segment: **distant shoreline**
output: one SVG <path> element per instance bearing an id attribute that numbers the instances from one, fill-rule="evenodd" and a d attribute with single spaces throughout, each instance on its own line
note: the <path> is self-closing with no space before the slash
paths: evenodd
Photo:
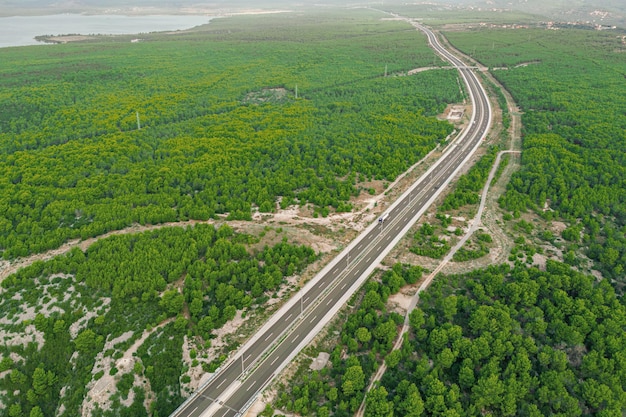
<path id="1" fill-rule="evenodd" d="M 64 13 L 57 11 L 53 14 L 36 14 L 34 9 L 29 15 L 0 16 L 0 48 L 91 41 L 105 37 L 132 36 L 136 38 L 130 41 L 140 41 L 142 36 L 148 33 L 181 33 L 209 23 L 215 18 L 243 15 L 254 15 L 284 13 L 292 12 L 288 10 L 270 10 L 248 9 L 231 10 L 202 8 L 186 8 L 168 12 L 164 9 L 148 8 L 94 10 L 80 12 Z"/>
<path id="2" fill-rule="evenodd" d="M 247 15 L 268 14 L 292 12 L 292 10 L 280 9 L 273 10 L 242 8 L 221 8 L 199 7 L 194 7 L 171 8 L 163 7 L 140 7 L 118 8 L 37 8 L 33 9 L 25 8 L 4 8 L 0 10 L 0 18 L 15 17 L 25 17 L 46 16 L 62 14 L 75 14 L 87 16 L 103 15 L 128 16 L 172 15 L 179 16 L 190 16 L 209 15 L 213 17 L 225 17 L 239 15 Z"/>
<path id="3" fill-rule="evenodd" d="M 161 32 L 174 32 L 187 30 L 210 23 L 214 16 L 204 14 L 188 15 L 136 15 L 132 16 L 107 14 L 103 15 L 79 14 L 75 13 L 67 14 L 52 14 L 52 15 L 0 17 L 0 48 L 39 45 L 46 43 L 62 43 L 92 40 L 102 36 L 112 37 L 119 36 L 141 37 L 143 34 Z"/>

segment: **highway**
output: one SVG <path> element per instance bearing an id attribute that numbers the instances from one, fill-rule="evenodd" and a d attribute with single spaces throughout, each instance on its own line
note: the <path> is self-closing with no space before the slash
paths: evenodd
<path id="1" fill-rule="evenodd" d="M 243 415 L 259 394 L 297 354 L 303 349 L 362 284 L 381 261 L 434 201 L 460 169 L 471 157 L 490 128 L 492 112 L 486 93 L 472 69 L 445 49 L 430 30 L 413 21 L 408 20 L 413 26 L 426 34 L 430 45 L 437 53 L 457 68 L 467 87 L 473 107 L 469 125 L 447 149 L 440 159 L 396 201 L 385 211 L 384 220 L 375 222 L 371 225 L 293 297 L 245 344 L 195 393 L 170 416 L 174 417 L 230 417 Z"/>

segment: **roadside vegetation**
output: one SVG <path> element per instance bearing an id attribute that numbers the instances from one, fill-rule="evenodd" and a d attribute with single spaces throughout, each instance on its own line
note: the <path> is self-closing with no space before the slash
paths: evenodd
<path id="1" fill-rule="evenodd" d="M 477 207 L 480 201 L 480 195 L 484 187 L 497 155 L 498 147 L 492 146 L 470 169 L 466 174 L 461 175 L 452 187 L 452 191 L 443 198 L 443 202 L 437 207 L 437 212 L 432 220 L 421 225 L 414 234 L 409 250 L 416 255 L 436 259 L 442 259 L 453 247 L 464 232 L 461 226 L 465 224 L 465 217 L 454 217 L 463 209 L 472 208 L 467 213 L 471 218 L 477 210 L 472 207 Z M 489 245 L 492 241 L 491 236 L 485 233 L 481 233 L 469 243 L 468 247 L 460 249 L 452 259 L 457 262 L 461 262 L 482 257 L 489 253 Z M 503 168 L 499 166 L 500 173 Z"/>
<path id="2" fill-rule="evenodd" d="M 147 34 L 141 43 L 131 43 L 124 37 L 74 44 L 2 49 L 0 55 L 0 253 L 8 260 L 58 247 L 71 239 L 85 239 L 133 225 L 209 219 L 249 220 L 255 212 L 271 212 L 294 204 L 312 206 L 312 216 L 352 210 L 350 201 L 372 180 L 393 180 L 452 133 L 452 125 L 434 117 L 463 96 L 454 71 L 430 71 L 400 77 L 413 68 L 443 64 L 427 46 L 423 35 L 404 23 L 384 21 L 372 11 L 350 11 L 350 25 L 342 15 L 240 17 L 216 20 L 197 31 L 173 35 Z M 220 330 L 249 316 L 262 315 L 294 286 L 295 276 L 318 257 L 310 248 L 283 241 L 262 247 L 257 236 L 235 232 L 229 227 L 199 224 L 185 228 L 167 227 L 141 233 L 115 235 L 97 241 L 84 251 L 75 248 L 48 261 L 37 261 L 2 280 L 0 336 L 5 343 L 0 351 L 0 401 L 8 415 L 166 416 L 188 395 L 190 379 L 215 370 L 238 344 L 227 338 L 214 348 Z M 352 405 L 358 389 L 342 398 Z M 374 289 L 386 298 L 387 288 Z"/>
<path id="3" fill-rule="evenodd" d="M 623 57 L 626 46 L 615 32 L 571 30 L 496 30 L 446 34 L 455 46 L 467 52 L 475 50 L 474 58 L 487 66 L 502 68 L 490 71 L 509 91 L 524 113 L 522 117 L 524 138 L 521 170 L 513 176 L 507 191 L 501 199 L 501 204 L 515 217 L 529 209 L 548 221 L 564 219 L 568 227 L 561 234 L 567 243 L 566 250 L 592 258 L 604 277 L 612 279 L 621 294 L 626 270 L 626 195 L 624 191 L 626 180 L 626 115 L 622 110 L 626 104 L 625 63 Z"/>
<path id="4" fill-rule="evenodd" d="M 255 211 L 274 212 L 281 196 L 281 206 L 313 204 L 318 215 L 351 210 L 350 199 L 360 194 L 359 184 L 373 179 L 390 181 L 414 164 L 450 134 L 453 126 L 434 117 L 445 109 L 446 104 L 462 100 L 455 71 L 426 71 L 406 78 L 394 75 L 418 67 L 444 64 L 427 46 L 424 36 L 404 22 L 390 22 L 371 11 L 353 10 L 349 16 L 324 14 L 293 16 L 276 15 L 216 19 L 197 32 L 174 35 L 152 35 L 137 43 L 108 42 L 0 49 L 0 222 L 0 251 L 6 260 L 55 248 L 70 239 L 93 237 L 137 223 L 146 224 L 221 217 L 249 220 Z"/>
<path id="5" fill-rule="evenodd" d="M 509 90 L 524 113 L 522 170 L 515 174 L 500 202 L 504 213 L 497 222 L 514 242 L 507 263 L 456 275 L 439 275 L 410 316 L 411 330 L 399 351 L 386 355 L 394 357 L 380 383 L 367 394 L 364 416 L 475 415 L 621 415 L 626 408 L 623 360 L 626 312 L 622 297 L 624 285 L 624 235 L 625 231 L 624 156 L 626 148 L 624 105 L 624 44 L 616 34 L 576 30 L 478 30 L 446 33 L 454 45 L 492 68 L 492 74 Z M 410 251 L 440 259 L 449 249 L 451 217 L 441 212 L 418 228 Z M 489 151 L 445 199 L 442 207 L 453 211 L 469 203 L 477 205 L 479 192 L 491 167 Z M 453 258 L 460 262 L 486 254 L 493 242 L 491 235 L 480 231 Z M 489 166 L 475 188 L 466 183 L 481 176 L 479 167 L 483 161 Z M 587 259 L 593 260 L 594 276 L 579 272 L 589 269 Z"/>
<path id="6" fill-rule="evenodd" d="M 93 237 L 137 223 L 152 224 L 193 219 L 250 219 L 254 211 L 269 212 L 292 205 L 312 205 L 314 216 L 352 210 L 350 202 L 371 179 L 391 181 L 442 141 L 454 128 L 434 117 L 449 103 L 462 101 L 455 71 L 425 71 L 406 78 L 395 75 L 417 67 L 442 64 L 427 47 L 423 36 L 403 23 L 382 21 L 375 11 L 351 10 L 352 25 L 328 15 L 241 17 L 217 20 L 198 31 L 173 36 L 151 35 L 137 44 L 115 41 L 0 50 L 0 251 L 6 260 L 58 247 L 69 239 Z M 363 401 L 368 380 L 384 359 L 388 368 L 380 384 L 367 394 L 365 416 L 414 415 L 620 415 L 626 407 L 624 350 L 626 318 L 622 296 L 626 264 L 626 124 L 625 43 L 613 33 L 525 29 L 445 33 L 454 45 L 490 68 L 493 75 L 512 94 L 524 114 L 522 170 L 515 174 L 500 202 L 504 227 L 516 236 L 506 264 L 437 279 L 411 315 L 411 330 L 400 351 L 390 351 L 404 317 L 387 307 L 389 297 L 420 278 L 423 268 L 400 263 L 369 281 L 351 301 L 335 340 L 308 350 L 309 357 L 324 349 L 330 353 L 330 363 L 318 372 L 302 368 L 279 388 L 274 407 L 303 415 L 351 416 Z M 261 311 L 287 286 L 287 281 L 317 258 L 312 249 L 283 242 L 259 248 L 257 236 L 236 233 L 228 226 L 197 225 L 101 239 L 84 252 L 77 248 L 48 262 L 37 262 L 3 280 L 0 295 L 0 402 L 8 416 L 80 415 L 81 407 L 101 392 L 114 391 L 104 408 L 94 399 L 92 415 L 167 416 L 183 399 L 191 368 L 214 371 L 227 355 L 207 355 L 217 331 L 235 318 Z M 493 148 L 460 180 L 435 217 L 416 231 L 410 251 L 436 259 L 442 258 L 463 230 L 448 212 L 476 203 L 498 149 Z M 453 258 L 459 263 L 486 255 L 493 246 L 492 236 L 480 231 Z M 558 253 L 565 263 L 549 260 L 533 268 L 535 255 Z M 588 257 L 599 272 L 595 278 L 579 272 Z"/>
<path id="7" fill-rule="evenodd" d="M 397 293 L 403 285 L 416 283 L 422 275 L 422 268 L 397 263 L 392 269 L 381 274 L 375 274 L 353 298 L 349 303 L 347 315 L 337 321 L 341 326 L 338 337 L 340 342 L 331 348 L 329 364 L 320 371 L 311 371 L 309 367 L 311 360 L 304 360 L 288 384 L 278 383 L 275 388 L 279 393 L 275 402 L 276 407 L 287 412 L 294 412 L 303 416 L 352 416 L 358 409 L 364 398 L 364 392 L 369 380 L 383 360 L 397 364 L 398 354 L 388 355 L 397 336 L 398 328 L 404 322 L 404 317 L 386 308 L 389 296 Z M 313 357 L 328 347 L 322 342 L 316 347 L 310 349 L 305 353 Z M 268 415 L 272 415 L 268 408 Z"/>
<path id="8" fill-rule="evenodd" d="M 38 406 L 45 415 L 80 416 L 87 394 L 107 372 L 125 400 L 131 390 L 137 391 L 128 403 L 122 405 L 118 397 L 113 396 L 111 410 L 93 411 L 102 415 L 168 415 L 182 402 L 181 381 L 186 381 L 182 353 L 183 337 L 190 338 L 200 354 L 192 365 L 213 371 L 227 356 L 207 357 L 206 349 L 210 347 L 214 332 L 242 311 L 252 313 L 263 306 L 285 283 L 285 277 L 296 274 L 317 257 L 309 247 L 291 245 L 285 242 L 255 250 L 248 249 L 258 238 L 233 232 L 229 226 L 198 225 L 190 228 L 166 228 L 140 234 L 113 236 L 99 241 L 84 252 L 77 248 L 66 255 L 22 269 L 2 282 L 2 298 L 0 302 L 0 332 L 3 342 L 0 352 L 0 401 L 27 415 Z M 126 351 L 138 340 L 140 345 L 132 357 L 123 359 Z M 148 410 L 144 407 L 144 398 L 149 395 Z M 145 382 L 136 384 L 134 374 Z M 99 387 L 108 392 L 112 387 Z"/>
<path id="9" fill-rule="evenodd" d="M 389 364 L 380 386 L 369 393 L 365 416 L 407 415 L 547 415 L 552 414 L 572 416 L 591 415 L 620 415 L 626 406 L 623 380 L 626 375 L 626 366 L 621 359 L 624 354 L 626 311 L 608 281 L 596 282 L 594 278 L 574 271 L 564 264 L 548 261 L 546 270 L 542 271 L 519 264 L 513 268 L 503 265 L 456 276 L 440 276 L 422 296 L 420 306 L 411 313 L 411 333 L 398 353 L 398 361 Z M 406 408 L 405 398 L 410 395 L 412 407 Z"/>
<path id="10" fill-rule="evenodd" d="M 413 238 L 413 246 L 409 249 L 417 255 L 424 256 L 435 259 L 442 259 L 445 254 L 450 250 L 450 246 L 449 242 L 450 238 L 450 234 L 446 228 L 450 221 L 448 217 L 442 216 L 437 219 L 441 221 L 441 227 L 436 227 L 429 223 L 424 223 L 414 235 Z"/>
<path id="11" fill-rule="evenodd" d="M 454 190 L 445 197 L 443 203 L 437 207 L 438 211 L 442 213 L 447 211 L 454 210 L 466 205 L 477 205 L 480 200 L 480 195 L 484 187 L 497 155 L 499 149 L 493 146 L 470 169 L 467 174 L 461 175 L 454 185 Z"/>

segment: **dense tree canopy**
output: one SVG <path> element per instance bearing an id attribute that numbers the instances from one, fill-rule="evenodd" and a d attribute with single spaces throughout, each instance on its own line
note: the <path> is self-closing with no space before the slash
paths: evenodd
<path id="1" fill-rule="evenodd" d="M 403 357 L 397 366 L 389 369 L 383 378 L 382 385 L 388 393 L 387 401 L 394 401 L 394 415 L 405 416 L 406 402 L 416 403 L 415 415 L 560 415 L 564 416 L 589 415 L 621 415 L 626 407 L 626 364 L 624 360 L 626 341 L 626 308 L 619 302 L 611 285 L 606 280 L 598 283 L 591 277 L 573 271 L 566 265 L 549 261 L 546 272 L 520 265 L 511 270 L 508 266 L 494 267 L 460 276 L 439 277 L 423 296 L 420 305 L 411 315 L 411 336 L 400 351 Z"/>
<path id="2" fill-rule="evenodd" d="M 130 332 L 131 338 L 115 344 L 103 354 L 117 359 L 146 330 L 164 324 L 168 316 L 176 319 L 153 333 L 139 348 L 140 365 L 137 372 L 144 371 L 157 397 L 154 409 L 166 416 L 181 403 L 179 379 L 182 373 L 182 342 L 184 334 L 208 342 L 213 330 L 221 327 L 240 310 L 264 301 L 283 284 L 285 276 L 295 274 L 317 257 L 309 247 L 291 245 L 285 242 L 252 251 L 244 242 L 257 242 L 252 236 L 234 233 L 228 225 L 217 228 L 204 224 L 187 228 L 166 228 L 138 234 L 113 236 L 99 241 L 83 252 L 77 248 L 66 255 L 22 269 L 2 282 L 0 333 L 7 343 L 0 348 L 0 372 L 8 371 L 0 381 L 0 403 L 19 405 L 24 412 L 40 409 L 46 415 L 54 415 L 61 403 L 65 408 L 64 416 L 78 415 L 88 384 L 99 377 L 92 374 L 97 353 L 102 352 L 105 343 Z M 144 410 L 141 390 L 130 408 L 118 404 L 109 414 Z M 119 375 L 121 388 L 127 395 L 133 383 L 125 375 Z M 27 337 L 35 331 L 42 335 L 41 345 Z M 211 360 L 219 364 L 219 358 L 208 358 L 201 364 L 206 368 Z M 30 311 L 37 311 L 33 319 L 25 319 Z M 61 395 L 61 388 L 72 395 Z"/>
<path id="3" fill-rule="evenodd" d="M 623 281 L 626 269 L 626 114 L 623 110 L 626 105 L 626 62 L 623 58 L 626 48 L 620 37 L 612 33 L 568 29 L 556 31 L 544 30 L 513 31 L 509 30 L 481 31 L 448 34 L 451 41 L 465 51 L 475 50 L 474 57 L 492 68 L 493 75 L 509 90 L 524 113 L 522 117 L 524 131 L 522 169 L 514 175 L 501 202 L 508 210 L 517 211 L 533 208 L 549 219 L 555 215 L 567 219 L 573 228 L 580 228 L 578 237 L 563 235 L 565 239 L 586 245 L 588 256 L 595 260 L 605 276 Z M 545 205 L 550 209 L 543 212 Z"/>
<path id="4" fill-rule="evenodd" d="M 340 334 L 340 343 L 332 350 L 329 366 L 318 372 L 302 371 L 294 378 L 296 382 L 289 387 L 285 387 L 276 402 L 278 407 L 304 415 L 326 416 L 330 415 L 347 417 L 354 414 L 363 400 L 365 388 L 376 369 L 378 361 L 385 360 L 390 368 L 398 365 L 401 355 L 397 352 L 389 353 L 398 334 L 398 326 L 402 324 L 403 318 L 397 313 L 387 311 L 385 305 L 390 295 L 398 292 L 400 288 L 408 283 L 415 284 L 422 275 L 422 268 L 397 263 L 392 269 L 383 273 L 380 281 L 369 280 L 357 296 L 357 305 L 347 317 Z M 371 408 L 366 415 L 388 417 L 393 405 L 386 400 L 387 394 L 384 388 L 375 390 L 373 397 L 367 401 Z M 406 407 L 417 407 L 421 400 L 412 395 L 402 406 Z"/>
<path id="5" fill-rule="evenodd" d="M 174 38 L 165 36 L 150 37 L 150 42 L 130 43 L 112 42 L 5 49 L 0 51 L 0 198 L 0 250 L 6 259 L 56 247 L 69 238 L 86 238 L 131 225 L 192 219 L 208 219 L 226 213 L 231 219 L 250 219 L 252 209 L 274 211 L 279 196 L 283 205 L 311 203 L 324 213 L 331 209 L 350 211 L 349 199 L 359 192 L 358 182 L 374 178 L 392 180 L 452 132 L 451 124 L 433 117 L 449 103 L 461 100 L 456 75 L 453 71 L 430 71 L 403 78 L 394 75 L 439 61 L 428 48 L 423 35 L 400 22 L 385 22 L 364 11 L 354 11 L 349 25 L 329 16 L 317 16 L 315 25 L 306 18 L 264 17 L 241 27 L 249 18 L 215 20 L 208 26 L 211 30 Z M 384 77 L 385 64 L 394 76 Z"/>

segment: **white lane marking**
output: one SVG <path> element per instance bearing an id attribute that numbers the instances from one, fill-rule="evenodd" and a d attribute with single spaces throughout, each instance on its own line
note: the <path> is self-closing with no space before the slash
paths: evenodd
<path id="1" fill-rule="evenodd" d="M 317 316 L 314 316 L 310 321 L 310 323 L 312 323 L 316 320 Z"/>
<path id="2" fill-rule="evenodd" d="M 274 333 L 270 333 L 264 340 L 265 341 L 267 341 L 273 334 Z"/>
<path id="3" fill-rule="evenodd" d="M 347 283 L 343 283 L 345 284 L 341 287 L 342 290 L 346 287 Z"/>
<path id="4" fill-rule="evenodd" d="M 222 379 L 222 382 L 215 388 L 218 388 L 227 381 L 226 380 L 225 378 L 223 381 Z"/>
<path id="5" fill-rule="evenodd" d="M 326 306 L 327 305 L 328 306 L 329 305 L 334 301 L 331 299 L 327 302 Z"/>
<path id="6" fill-rule="evenodd" d="M 310 296 L 306 298 L 302 301 L 304 302 L 308 302 L 307 301 L 310 297 Z"/>
<path id="7" fill-rule="evenodd" d="M 377 247 L 377 251 L 379 251 L 381 249 L 382 245 L 380 245 Z"/>
<path id="8" fill-rule="evenodd" d="M 286 317 L 285 321 L 289 320 L 290 317 L 292 317 L 292 313 L 290 313 L 289 316 Z"/>
<path id="9" fill-rule="evenodd" d="M 297 341 L 298 337 L 297 335 L 293 340 L 292 343 L 295 343 Z"/>
<path id="10" fill-rule="evenodd" d="M 357 250 L 361 248 L 362 246 L 362 244 L 360 244 L 357 248 Z"/>
<path id="11" fill-rule="evenodd" d="M 270 364 L 270 365 L 274 365 L 274 364 L 279 358 L 280 357 L 276 357 Z"/>
<path id="12" fill-rule="evenodd" d="M 230 409 L 228 408 L 226 408 L 226 410 L 222 415 L 221 417 L 223 417 L 230 412 Z"/>
<path id="13" fill-rule="evenodd" d="M 369 263 L 371 259 L 371 257 L 370 257 L 365 261 Z"/>
<path id="14" fill-rule="evenodd" d="M 191 412 L 190 414 L 193 414 L 198 408 L 198 406 L 196 406 Z"/>
<path id="15" fill-rule="evenodd" d="M 253 381 L 251 385 L 245 390 L 248 391 L 256 384 L 256 380 L 254 381 Z"/>

